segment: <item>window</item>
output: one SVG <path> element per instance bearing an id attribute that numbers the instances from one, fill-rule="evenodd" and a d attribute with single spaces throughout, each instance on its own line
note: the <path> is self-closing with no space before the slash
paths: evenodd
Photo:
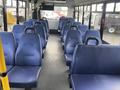
<path id="1" fill-rule="evenodd" d="M 41 11 L 41 17 L 45 17 L 49 19 L 58 19 L 58 21 L 60 17 L 63 16 L 67 16 L 68 10 L 68 8 L 66 7 L 61 7 L 55 6 L 54 9 L 54 11 L 50 11 L 44 10 Z"/>
<path id="2" fill-rule="evenodd" d="M 22 23 L 25 21 L 25 8 L 19 8 L 19 22 Z"/>
<path id="3" fill-rule="evenodd" d="M 120 14 L 106 14 L 105 27 L 105 29 L 103 35 L 103 39 L 109 43 L 113 45 L 120 45 Z"/>
<path id="4" fill-rule="evenodd" d="M 90 6 L 88 6 L 87 11 L 90 11 Z"/>
<path id="5" fill-rule="evenodd" d="M 4 27 L 3 18 L 3 10 L 1 6 L 0 9 L 0 31 L 4 31 Z"/>
<path id="6" fill-rule="evenodd" d="M 90 11 L 90 10 L 87 9 L 91 6 L 84 6 L 84 24 L 88 26 L 89 24 Z"/>
<path id="7" fill-rule="evenodd" d="M 91 28 L 94 29 L 99 30 L 100 28 L 101 21 L 102 13 L 92 13 L 91 24 Z"/>
<path id="8" fill-rule="evenodd" d="M 3 4 L 2 0 L 0 0 L 0 6 L 3 6 Z"/>
<path id="9" fill-rule="evenodd" d="M 84 11 L 87 11 L 87 6 L 84 6 Z"/>
<path id="10" fill-rule="evenodd" d="M 115 4 L 117 5 L 116 6 L 115 11 L 120 12 L 120 2 Z"/>
<path id="11" fill-rule="evenodd" d="M 97 7 L 97 11 L 102 11 L 103 9 L 103 4 L 98 4 Z"/>
<path id="12" fill-rule="evenodd" d="M 92 11 L 96 11 L 96 4 L 93 4 L 92 7 Z"/>
<path id="13" fill-rule="evenodd" d="M 25 7 L 25 2 L 23 2 L 23 7 Z"/>
<path id="14" fill-rule="evenodd" d="M 108 3 L 106 7 L 106 11 L 109 12 L 113 12 L 114 10 L 115 3 Z"/>
<path id="15" fill-rule="evenodd" d="M 6 6 L 12 6 L 12 1 L 11 0 L 7 0 L 6 2 Z"/>
<path id="16" fill-rule="evenodd" d="M 79 15 L 79 22 L 83 23 L 82 22 L 83 12 L 83 6 L 78 7 L 80 8 Z"/>
<path id="17" fill-rule="evenodd" d="M 16 7 L 16 0 L 12 0 L 12 3 L 13 7 Z"/>
<path id="18" fill-rule="evenodd" d="M 19 7 L 24 7 L 22 5 L 22 1 L 19 1 Z"/>
<path id="19" fill-rule="evenodd" d="M 8 31 L 11 32 L 13 28 L 13 27 L 16 23 L 16 0 L 11 0 L 11 1 L 12 5 L 8 7 L 7 8 L 7 17 Z M 10 1 L 10 0 L 6 0 L 9 1 Z"/>

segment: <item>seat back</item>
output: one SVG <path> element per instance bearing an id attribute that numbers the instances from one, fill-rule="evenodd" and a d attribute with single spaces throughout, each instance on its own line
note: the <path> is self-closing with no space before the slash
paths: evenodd
<path id="1" fill-rule="evenodd" d="M 36 32 L 40 35 L 42 44 L 42 47 L 45 48 L 47 42 L 45 41 L 47 40 L 46 33 L 45 29 L 42 22 L 35 22 L 35 26 Z"/>
<path id="2" fill-rule="evenodd" d="M 25 66 L 41 66 L 42 56 L 42 48 L 40 47 L 41 43 L 40 42 L 40 38 L 38 34 L 36 33 L 25 32 L 25 34 L 23 34 L 22 38 L 21 38 L 16 52 L 15 59 L 15 63 L 16 65 Z"/>
<path id="3" fill-rule="evenodd" d="M 6 63 L 8 65 L 14 65 L 15 49 L 15 45 L 16 47 L 14 37 L 12 32 L 0 32 L 0 37 L 2 41 L 4 52 Z"/>
<path id="4" fill-rule="evenodd" d="M 78 27 L 79 29 L 81 25 L 81 23 L 80 22 L 74 22 L 73 25 Z"/>
<path id="5" fill-rule="evenodd" d="M 87 25 L 81 25 L 79 26 L 78 27 L 80 32 L 81 32 L 83 40 L 84 40 L 84 38 L 87 30 L 88 31 L 89 30 Z"/>
<path id="6" fill-rule="evenodd" d="M 27 27 L 33 27 L 35 22 L 38 20 L 35 19 L 29 19 L 29 20 L 24 22 L 24 25 Z"/>
<path id="7" fill-rule="evenodd" d="M 14 25 L 13 29 L 12 33 L 13 32 L 17 45 L 18 45 L 20 39 L 24 32 L 25 28 L 25 26 L 23 25 Z"/>
<path id="8" fill-rule="evenodd" d="M 87 45 L 93 45 L 102 44 L 102 41 L 100 36 L 100 32 L 96 30 L 88 30 L 85 35 L 84 43 Z"/>
<path id="9" fill-rule="evenodd" d="M 71 74 L 120 74 L 120 48 L 119 46 L 103 45 L 96 46 L 82 45 L 78 45 L 75 50 L 74 56 L 73 57 L 73 61 L 71 69 Z"/>
<path id="10" fill-rule="evenodd" d="M 67 34 L 64 47 L 66 55 L 67 54 L 73 54 L 74 50 L 74 49 L 78 43 L 82 43 L 82 39 L 80 31 L 76 30 L 69 30 L 67 33 Z"/>
<path id="11" fill-rule="evenodd" d="M 68 23 L 64 26 L 63 33 L 62 32 L 63 36 L 62 38 L 63 40 L 64 43 L 68 30 L 69 32 L 71 25 L 72 27 L 72 23 L 70 22 Z"/>
<path id="12" fill-rule="evenodd" d="M 43 24 L 44 29 L 46 33 L 46 38 L 48 39 L 49 32 L 49 28 L 48 28 L 46 20 L 40 20 L 38 24 L 41 23 Z"/>
<path id="13" fill-rule="evenodd" d="M 63 22 L 66 20 L 65 17 L 61 17 L 63 18 L 60 18 L 59 22 L 59 26 L 58 27 L 60 31 L 62 28 Z"/>

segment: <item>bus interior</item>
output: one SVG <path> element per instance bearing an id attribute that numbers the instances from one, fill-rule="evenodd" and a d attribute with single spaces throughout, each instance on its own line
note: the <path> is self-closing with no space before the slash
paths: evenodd
<path id="1" fill-rule="evenodd" d="M 120 30 L 120 0 L 0 0 L 0 90 L 120 90 Z"/>

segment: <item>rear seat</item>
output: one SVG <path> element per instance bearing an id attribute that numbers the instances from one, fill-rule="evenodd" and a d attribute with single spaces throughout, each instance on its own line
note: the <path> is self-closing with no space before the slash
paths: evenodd
<path id="1" fill-rule="evenodd" d="M 15 61 L 15 65 L 12 70 L 10 70 L 8 74 L 10 85 L 12 87 L 19 88 L 23 88 L 30 90 L 32 88 L 36 87 L 37 85 L 37 83 L 39 76 L 41 68 L 42 56 L 42 51 L 40 47 L 40 42 L 39 38 L 40 39 L 39 35 L 34 32 L 34 33 L 27 32 L 21 37 L 17 50 L 16 49 Z"/>
<path id="2" fill-rule="evenodd" d="M 72 61 L 74 50 L 77 44 L 80 43 L 82 44 L 82 39 L 80 31 L 76 30 L 73 29 L 72 31 L 72 29 L 68 31 L 67 34 L 64 46 L 65 55 L 66 63 L 67 66 L 70 66 Z M 72 27 L 71 26 L 71 28 L 72 28 Z"/>
<path id="3" fill-rule="evenodd" d="M 73 61 L 71 69 L 71 78 L 72 86 L 73 90 L 120 90 L 120 48 L 119 46 L 99 45 L 101 46 L 78 45 L 75 50 Z"/>
<path id="4" fill-rule="evenodd" d="M 14 64 L 15 48 L 15 41 L 12 33 L 10 32 L 0 32 L 0 37 L 2 41 L 4 51 L 5 59 L 7 67 L 7 72 L 11 70 L 13 68 Z"/>

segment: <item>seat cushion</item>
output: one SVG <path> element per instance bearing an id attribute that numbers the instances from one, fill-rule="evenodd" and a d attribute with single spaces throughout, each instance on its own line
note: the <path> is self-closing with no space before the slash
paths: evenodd
<path id="1" fill-rule="evenodd" d="M 72 86 L 73 90 L 120 90 L 120 75 L 95 75 L 90 74 L 86 75 L 72 75 L 71 78 Z"/>
<path id="2" fill-rule="evenodd" d="M 8 74 L 10 85 L 12 87 L 18 88 L 16 87 L 20 88 L 31 87 L 36 87 L 37 86 L 37 82 L 39 77 L 39 75 L 41 68 L 38 66 L 15 66 Z"/>
<path id="3" fill-rule="evenodd" d="M 73 59 L 73 55 L 69 54 L 65 54 L 66 64 L 67 66 L 71 66 L 72 61 Z"/>
<path id="4" fill-rule="evenodd" d="M 7 65 L 7 72 L 8 72 L 14 67 L 12 65 Z"/>

